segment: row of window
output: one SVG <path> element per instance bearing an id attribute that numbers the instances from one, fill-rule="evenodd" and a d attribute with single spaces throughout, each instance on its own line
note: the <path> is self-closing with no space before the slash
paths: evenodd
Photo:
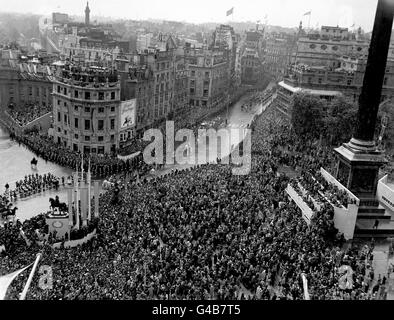
<path id="1" fill-rule="evenodd" d="M 74 111 L 77 112 L 81 109 L 83 108 L 84 112 L 86 113 L 90 113 L 92 109 L 90 108 L 92 107 L 84 107 L 76 105 L 74 107 Z M 98 113 L 104 113 L 105 111 L 105 107 L 97 107 Z M 110 112 L 113 113 L 115 112 L 115 106 L 111 106 L 106 108 L 110 108 Z M 61 100 L 57 100 L 57 105 L 60 106 L 61 104 Z M 65 107 L 67 107 L 67 102 L 64 102 L 63 105 Z"/>
<path id="2" fill-rule="evenodd" d="M 97 122 L 97 130 L 100 131 L 104 130 L 105 119 L 98 119 Z M 91 120 L 89 119 L 84 119 L 84 130 L 90 130 L 91 128 Z M 114 130 L 115 128 L 115 119 L 111 117 L 110 122 L 110 130 Z M 74 118 L 74 127 L 75 129 L 79 129 L 79 122 L 80 124 L 79 118 Z M 64 119 L 63 123 L 67 125 L 68 124 L 69 126 L 70 122 L 69 119 L 67 115 L 68 114 L 64 114 Z M 61 123 L 61 114 L 59 111 L 57 114 L 57 122 Z"/>
<path id="3" fill-rule="evenodd" d="M 91 100 L 91 96 L 92 96 L 90 91 L 83 91 L 83 92 L 76 90 L 74 90 L 74 98 L 89 100 Z M 113 91 L 109 93 L 107 92 L 99 91 L 98 94 L 98 100 L 105 100 L 105 96 L 107 99 L 110 98 L 110 100 L 115 100 L 117 94 Z M 66 86 L 62 88 L 59 84 L 57 87 L 57 92 L 61 94 L 68 95 L 69 92 L 70 94 L 70 90 Z"/>
<path id="4" fill-rule="evenodd" d="M 156 63 L 156 69 L 159 70 L 169 69 L 169 66 L 170 68 L 169 62 L 163 62 L 159 63 Z"/>

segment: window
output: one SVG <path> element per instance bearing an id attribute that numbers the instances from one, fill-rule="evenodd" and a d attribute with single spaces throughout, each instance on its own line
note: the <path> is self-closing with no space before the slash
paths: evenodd
<path id="1" fill-rule="evenodd" d="M 205 80 L 204 82 L 204 86 L 209 86 L 209 81 Z"/>
<path id="2" fill-rule="evenodd" d="M 104 130 L 104 120 L 100 119 L 98 121 L 98 130 L 100 131 Z"/>
<path id="3" fill-rule="evenodd" d="M 74 126 L 77 130 L 78 129 L 79 121 L 79 119 L 78 118 L 74 118 Z"/>
<path id="4" fill-rule="evenodd" d="M 60 134 L 61 131 L 61 128 L 59 127 L 58 126 L 57 130 Z"/>
<path id="5" fill-rule="evenodd" d="M 74 97 L 77 98 L 78 98 L 78 92 L 76 89 L 74 92 Z"/>
<path id="6" fill-rule="evenodd" d="M 61 103 L 61 100 L 57 100 L 57 103 L 60 107 Z"/>
<path id="7" fill-rule="evenodd" d="M 64 95 L 67 95 L 67 88 L 64 88 Z"/>
<path id="8" fill-rule="evenodd" d="M 334 46 L 333 45 L 332 50 L 337 51 L 338 50 L 338 46 Z"/>
<path id="9" fill-rule="evenodd" d="M 311 44 L 309 47 L 312 49 L 315 49 L 316 47 L 316 45 L 315 44 Z"/>
<path id="10" fill-rule="evenodd" d="M 195 71 L 193 69 L 191 72 L 191 76 L 194 77 L 195 77 Z"/>
<path id="11" fill-rule="evenodd" d="M 85 113 L 89 113 L 90 111 L 90 107 L 85 107 L 84 110 Z"/>
<path id="12" fill-rule="evenodd" d="M 77 112 L 78 112 L 78 106 L 74 106 L 74 111 Z"/>
<path id="13" fill-rule="evenodd" d="M 84 140 L 86 141 L 90 141 L 90 136 L 84 136 Z"/>
<path id="14" fill-rule="evenodd" d="M 208 91 L 206 88 L 203 93 L 204 98 L 205 97 L 208 97 Z"/>
<path id="15" fill-rule="evenodd" d="M 99 107 L 98 109 L 98 113 L 104 113 L 104 107 Z"/>
<path id="16" fill-rule="evenodd" d="M 104 140 L 104 136 L 98 136 L 98 140 L 99 142 L 103 142 Z"/>
<path id="17" fill-rule="evenodd" d="M 112 143 L 114 141 L 115 137 L 116 136 L 112 135 L 110 137 Z"/>
<path id="18" fill-rule="evenodd" d="M 111 92 L 111 100 L 115 100 L 115 92 Z"/>
<path id="19" fill-rule="evenodd" d="M 78 134 L 74 134 L 74 138 L 77 139 L 79 138 Z"/>
<path id="20" fill-rule="evenodd" d="M 205 77 L 208 78 L 209 78 L 209 72 L 205 72 Z"/>
<path id="21" fill-rule="evenodd" d="M 67 124 L 67 114 L 64 114 L 64 124 Z"/>
<path id="22" fill-rule="evenodd" d="M 100 154 L 104 154 L 104 146 L 98 146 L 97 153 Z"/>
<path id="23" fill-rule="evenodd" d="M 67 135 L 67 130 L 64 130 L 64 135 Z"/>
<path id="24" fill-rule="evenodd" d="M 388 79 L 386 76 L 384 79 L 383 85 L 386 86 L 387 86 L 387 83 Z"/>
<path id="25" fill-rule="evenodd" d="M 99 92 L 98 95 L 99 100 L 104 100 L 104 92 Z"/>
<path id="26" fill-rule="evenodd" d="M 57 88 L 57 92 L 60 93 L 61 92 L 61 88 L 58 84 Z"/>
<path id="27" fill-rule="evenodd" d="M 57 115 L 59 115 L 57 117 L 57 121 L 60 122 L 61 120 L 61 114 L 59 111 Z"/>
<path id="28" fill-rule="evenodd" d="M 85 130 L 90 130 L 90 120 L 89 119 L 85 119 Z"/>
<path id="29" fill-rule="evenodd" d="M 114 130 L 115 128 L 115 119 L 110 119 L 110 130 Z"/>
<path id="30" fill-rule="evenodd" d="M 78 152 L 78 145 L 77 144 L 73 144 L 73 151 Z"/>
<path id="31" fill-rule="evenodd" d="M 111 106 L 110 110 L 111 112 L 115 112 L 115 107 L 113 106 Z"/>
<path id="32" fill-rule="evenodd" d="M 90 92 L 85 92 L 85 100 L 90 100 Z"/>
<path id="33" fill-rule="evenodd" d="M 327 46 L 323 44 L 322 46 L 321 44 L 321 49 L 324 50 L 328 49 L 327 48 Z"/>

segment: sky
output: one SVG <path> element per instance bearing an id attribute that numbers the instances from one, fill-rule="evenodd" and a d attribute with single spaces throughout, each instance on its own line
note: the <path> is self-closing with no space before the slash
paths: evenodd
<path id="1" fill-rule="evenodd" d="M 192 0 L 148 0 L 144 1 L 138 0 L 90 0 L 91 17 L 98 16 L 132 19 L 157 19 L 192 22 L 192 23 L 242 21 L 259 21 L 264 22 L 266 16 L 269 25 L 277 25 L 285 27 L 297 27 L 302 19 L 304 27 L 319 27 L 323 25 L 338 25 L 343 27 L 360 26 L 366 31 L 371 31 L 376 10 L 377 0 Z M 50 14 L 54 12 L 59 12 L 83 16 L 87 0 L 0 0 L 0 11 L 25 13 Z M 233 16 L 226 17 L 226 11 L 234 7 L 234 12 Z M 312 11 L 310 16 L 303 16 L 307 11 Z"/>

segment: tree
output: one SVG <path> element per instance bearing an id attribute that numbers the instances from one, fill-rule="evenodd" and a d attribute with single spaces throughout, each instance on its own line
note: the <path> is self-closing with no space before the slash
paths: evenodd
<path id="1" fill-rule="evenodd" d="M 323 120 L 326 107 L 326 101 L 310 95 L 302 93 L 298 93 L 293 96 L 291 122 L 294 130 L 297 135 L 309 135 L 313 137 L 319 137 L 322 131 L 323 127 Z"/>
<path id="2" fill-rule="evenodd" d="M 348 101 L 343 97 L 338 97 L 330 101 L 306 94 L 303 93 L 294 95 L 292 114 L 292 125 L 297 135 L 308 135 L 315 138 L 322 137 L 327 143 L 336 145 L 350 140 L 355 125 L 357 110 L 357 105 Z"/>
<path id="3" fill-rule="evenodd" d="M 356 120 L 357 110 L 358 110 L 357 105 L 348 101 L 344 97 L 339 97 L 334 99 L 328 103 L 327 113 L 324 119 L 325 135 L 331 144 L 339 144 L 347 141 L 351 139 Z"/>

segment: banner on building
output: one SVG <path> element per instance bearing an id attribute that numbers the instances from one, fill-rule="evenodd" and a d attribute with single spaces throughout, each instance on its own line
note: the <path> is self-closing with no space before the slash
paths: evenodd
<path id="1" fill-rule="evenodd" d="M 120 111 L 120 130 L 135 126 L 136 110 L 136 99 L 130 99 L 132 100 L 123 101 L 121 102 Z"/>

